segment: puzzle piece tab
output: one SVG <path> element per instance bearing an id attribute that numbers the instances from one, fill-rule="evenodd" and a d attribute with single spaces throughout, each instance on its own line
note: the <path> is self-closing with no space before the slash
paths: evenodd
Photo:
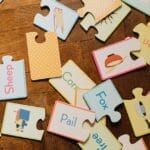
<path id="1" fill-rule="evenodd" d="M 82 149 L 83 150 L 93 150 L 91 149 L 96 150 L 121 150 L 121 146 L 122 147 L 118 140 L 117 140 L 108 128 L 100 122 L 98 123 L 96 123 L 92 126 L 88 126 L 90 125 L 83 126 L 90 130 L 90 136 L 88 140 L 84 143 L 79 143 L 79 145 Z"/>
<path id="2" fill-rule="evenodd" d="M 80 68 L 71 60 L 70 60 L 66 62 L 66 63 L 62 68 L 62 77 L 58 78 L 52 79 L 49 80 L 50 84 L 64 97 L 69 103 L 74 105 L 75 103 L 75 92 L 76 88 L 85 89 L 90 89 L 95 86 L 95 84 Z"/>
<path id="3" fill-rule="evenodd" d="M 105 41 L 110 37 L 110 36 L 123 20 L 129 13 L 131 10 L 128 6 L 123 3 L 122 2 L 122 6 L 118 8 L 118 9 L 108 16 L 96 24 L 96 23 L 93 16 L 91 15 L 93 14 L 88 13 L 81 22 L 80 24 L 85 31 L 87 31 L 92 27 L 96 29 L 98 33 L 94 35 L 96 36 L 96 38 L 104 42 Z"/>
<path id="4" fill-rule="evenodd" d="M 134 89 L 133 90 L 133 94 L 135 97 L 134 99 L 130 100 L 126 100 L 124 101 L 125 107 L 129 117 L 134 133 L 136 137 L 143 136 L 141 135 L 149 134 L 150 132 L 150 95 L 144 96 L 142 95 L 143 89 L 141 88 L 136 88 Z"/>
<path id="5" fill-rule="evenodd" d="M 95 117 L 95 113 L 91 111 L 77 107 L 58 101 L 56 101 L 55 104 L 51 119 L 50 120 L 49 125 L 47 131 L 60 135 L 66 137 L 79 141 L 84 142 L 88 139 L 89 135 L 89 131 L 87 129 L 83 129 L 83 123 L 87 120 L 92 124 L 94 123 Z"/>
<path id="6" fill-rule="evenodd" d="M 141 43 L 141 51 L 137 52 L 134 52 L 134 54 L 138 57 L 143 57 L 147 63 L 148 64 L 150 65 L 150 22 L 146 25 L 145 25 L 142 23 L 138 24 L 133 30 L 135 32 L 139 34 L 139 39 Z M 149 5 L 149 9 L 150 11 L 150 7 Z"/>
<path id="7" fill-rule="evenodd" d="M 32 80 L 39 80 L 48 78 L 52 78 L 61 76 L 61 68 L 60 55 L 59 50 L 57 37 L 55 33 L 53 32 L 47 32 L 45 33 L 45 37 L 46 41 L 42 43 L 37 43 L 35 40 L 36 36 L 37 38 L 37 33 L 35 32 L 31 32 L 26 34 L 27 43 L 28 51 L 29 62 L 31 77 Z"/>
<path id="8" fill-rule="evenodd" d="M 139 10 L 148 15 L 149 17 L 150 15 L 150 0 L 123 0 L 124 2 Z"/>
<path id="9" fill-rule="evenodd" d="M 38 130 L 37 127 L 37 122 L 40 120 L 44 120 L 45 118 L 45 109 L 40 107 L 36 107 L 24 105 L 12 103 L 7 103 L 6 105 L 4 117 L 3 119 L 2 130 L 1 129 L 2 134 L 10 135 L 13 136 L 20 137 L 37 140 L 41 140 L 44 133 L 44 131 L 42 130 Z"/>
<path id="10" fill-rule="evenodd" d="M 28 97 L 27 96 L 26 77 L 25 72 L 25 67 L 24 60 L 14 61 L 12 61 L 12 56 L 6 55 L 8 56 L 3 56 L 2 60 L 3 62 L 3 64 L 0 64 L 0 100 L 6 100 L 22 98 Z"/>
<path id="11" fill-rule="evenodd" d="M 93 88 L 83 95 L 84 98 L 87 104 L 92 111 L 96 112 L 96 120 L 98 121 L 104 117 L 105 116 L 109 116 L 110 120 L 113 122 L 118 122 L 121 118 L 121 114 L 115 110 L 116 107 L 123 103 L 122 99 L 119 94 L 117 90 L 111 80 L 108 80 L 100 84 Z"/>
<path id="12" fill-rule="evenodd" d="M 140 50 L 140 41 L 137 39 L 133 37 L 129 37 L 124 40 L 108 46 L 101 48 L 97 50 L 93 51 L 93 55 L 97 68 L 102 80 L 109 79 L 126 73 L 137 69 L 146 66 L 145 60 L 143 58 L 139 58 L 135 60 L 132 59 L 130 55 L 131 52 L 136 50 Z"/>
<path id="13" fill-rule="evenodd" d="M 85 17 L 83 16 L 87 13 L 91 13 L 93 16 L 96 23 L 98 22 L 107 16 L 115 10 L 121 6 L 121 0 L 114 0 L 116 1 L 108 0 L 104 0 L 106 1 L 100 0 L 82 0 L 83 4 L 84 2 L 84 7 L 81 8 L 76 11 L 79 13 L 80 17 Z"/>
<path id="14" fill-rule="evenodd" d="M 78 13 L 71 9 L 65 6 L 59 2 L 58 2 L 55 0 L 41 0 L 41 7 L 43 7 L 47 6 L 50 10 L 49 14 L 46 16 L 44 16 L 40 14 L 36 14 L 35 18 L 34 19 L 34 24 L 39 27 L 47 31 L 52 32 L 56 32 L 57 35 L 60 39 L 65 40 L 69 34 L 71 30 L 76 22 L 79 16 L 78 17 Z"/>
<path id="15" fill-rule="evenodd" d="M 122 150 L 148 150 L 143 139 L 144 138 L 142 138 L 135 143 L 133 144 L 130 143 L 130 138 L 128 134 L 126 134 L 121 136 L 120 135 L 119 140 L 120 142 L 123 146 Z"/>

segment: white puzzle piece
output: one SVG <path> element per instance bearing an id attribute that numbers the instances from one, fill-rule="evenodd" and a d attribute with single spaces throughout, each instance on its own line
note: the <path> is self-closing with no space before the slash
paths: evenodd
<path id="1" fill-rule="evenodd" d="M 56 32 L 58 37 L 63 40 L 65 40 L 69 34 L 71 30 L 76 22 L 79 16 L 78 17 L 78 13 L 71 9 L 65 6 L 59 2 L 58 2 L 55 0 L 42 0 L 41 3 L 41 7 L 43 7 L 47 6 L 50 10 L 49 14 L 46 16 L 44 16 L 40 14 L 36 14 L 35 18 L 34 19 L 34 24 L 39 27 L 47 31 L 54 32 Z"/>
<path id="2" fill-rule="evenodd" d="M 3 64 L 0 64 L 0 100 L 4 100 L 15 99 L 28 97 L 27 96 L 26 77 L 25 74 L 25 67 L 24 60 L 14 61 L 12 61 L 12 56 L 3 56 L 2 60 L 3 62 Z"/>
<path id="3" fill-rule="evenodd" d="M 44 133 L 44 131 L 42 130 L 38 130 L 37 127 L 37 122 L 40 120 L 44 120 L 45 118 L 45 110 L 44 108 L 31 106 L 24 105 L 12 103 L 7 103 L 6 105 L 4 117 L 2 127 L 1 133 L 4 134 L 19 137 L 31 139 L 37 140 L 41 140 Z"/>
<path id="4" fill-rule="evenodd" d="M 56 101 L 55 104 L 51 118 L 49 124 L 47 131 L 60 135 L 66 137 L 79 141 L 84 142 L 88 139 L 89 135 L 89 131 L 86 129 L 85 129 L 82 127 L 84 122 L 88 120 L 91 124 L 93 124 L 95 120 L 95 113 L 91 111 L 78 107 L 76 107 L 72 105 L 67 104 L 60 101 Z"/>
<path id="5" fill-rule="evenodd" d="M 129 37 L 124 40 L 108 46 L 101 48 L 97 50 L 93 51 L 93 55 L 97 68 L 102 80 L 104 80 L 118 76 L 126 73 L 143 67 L 146 66 L 146 62 L 145 62 L 144 58 L 139 58 L 135 60 L 132 59 L 130 55 L 131 52 L 133 51 L 140 50 L 141 46 L 140 45 L 140 41 L 137 39 L 133 37 Z"/>
<path id="6" fill-rule="evenodd" d="M 71 60 L 70 60 L 66 62 L 66 63 L 62 68 L 62 77 L 58 78 L 52 79 L 49 80 L 50 84 L 64 97 L 69 103 L 74 105 L 75 103 L 75 92 L 76 88 L 85 89 L 90 89 L 95 86 L 95 84 L 80 68 Z"/>

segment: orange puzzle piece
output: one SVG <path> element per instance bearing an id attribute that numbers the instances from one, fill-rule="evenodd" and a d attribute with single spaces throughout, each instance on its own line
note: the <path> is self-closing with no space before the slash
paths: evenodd
<path id="1" fill-rule="evenodd" d="M 96 22 L 100 21 L 101 20 L 107 16 L 115 10 L 120 7 L 122 3 L 121 4 L 121 0 L 82 0 L 82 2 L 83 2 L 85 6 L 77 10 L 78 14 L 79 12 L 80 17 L 85 17 L 83 16 L 87 13 L 91 13 L 94 17 Z"/>
<path id="2" fill-rule="evenodd" d="M 59 50 L 57 37 L 55 33 L 53 32 L 47 32 L 45 33 L 45 37 L 46 41 L 42 43 L 37 43 L 35 40 L 36 36 L 37 38 L 37 33 L 35 32 L 31 32 L 26 34 L 28 51 L 29 63 L 30 67 L 31 79 L 34 80 L 38 80 L 42 79 L 58 77 L 61 76 L 61 66 Z"/>

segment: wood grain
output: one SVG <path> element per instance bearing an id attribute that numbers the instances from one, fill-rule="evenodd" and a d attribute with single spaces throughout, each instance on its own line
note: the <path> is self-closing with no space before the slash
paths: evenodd
<path id="1" fill-rule="evenodd" d="M 39 37 L 38 41 L 44 41 L 44 32 L 33 25 L 33 18 L 37 12 L 41 12 L 39 3 L 41 2 L 39 0 L 5 0 L 0 6 L 0 19 L 1 17 L 0 26 L 0 64 L 2 56 L 7 55 L 12 55 L 15 60 L 25 59 L 26 67 L 26 71 L 28 90 L 28 98 L 21 100 L 15 100 L 12 102 L 23 104 L 31 105 L 36 106 L 45 107 L 46 111 L 46 118 L 44 122 L 38 122 L 38 128 L 46 130 L 50 116 L 51 116 L 52 109 L 56 100 L 60 100 L 64 101 L 63 97 L 54 89 L 49 85 L 48 80 L 33 82 L 31 81 L 28 61 L 27 50 L 25 35 L 26 32 L 39 32 Z M 142 22 L 143 23 L 150 21 L 150 17 L 146 16 L 140 12 L 132 8 L 132 11 L 124 21 L 120 25 L 106 43 L 103 43 L 97 40 L 94 36 L 96 32 L 93 28 L 86 32 L 82 30 L 79 24 L 81 20 L 80 19 L 65 42 L 59 40 L 59 45 L 62 65 L 69 59 L 73 59 L 88 75 L 92 79 L 97 83 L 102 82 L 99 77 L 93 60 L 91 54 L 92 50 L 99 48 L 114 42 L 122 40 L 128 36 L 136 36 L 132 31 L 135 25 Z M 25 139 L 8 136 L 2 136 L 0 139 L 0 150 L 44 150 L 49 150 L 53 149 L 58 150 L 75 150 L 80 149 L 76 142 L 47 132 L 45 132 L 43 139 L 41 142 Z M 129 99 L 133 97 L 131 92 L 133 88 L 140 87 L 144 88 L 144 95 L 150 90 L 150 66 L 145 67 L 145 68 L 135 71 L 129 73 L 113 79 L 113 81 L 119 91 L 121 95 L 124 99 Z M 127 114 L 123 104 L 118 109 L 122 114 L 122 118 L 120 122 L 116 124 L 112 124 L 108 118 L 107 125 L 117 138 L 121 135 L 125 133 L 130 134 L 132 143 L 139 139 L 134 136 Z M 82 7 L 82 3 L 78 0 L 59 0 L 64 4 L 76 10 L 77 8 Z M 0 128 L 1 126 L 6 102 L 0 102 Z M 150 148 L 150 135 L 143 136 L 143 137 L 148 147 Z M 45 15 L 47 12 L 45 10 Z"/>

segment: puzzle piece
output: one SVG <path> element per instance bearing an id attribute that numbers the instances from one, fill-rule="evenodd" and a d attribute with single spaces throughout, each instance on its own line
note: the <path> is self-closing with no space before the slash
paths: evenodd
<path id="1" fill-rule="evenodd" d="M 90 13 L 92 14 L 96 23 L 98 22 L 107 16 L 115 10 L 121 6 L 121 0 L 114 0 L 116 1 L 108 0 L 104 0 L 106 1 L 100 0 L 82 0 L 83 4 L 84 2 L 84 7 L 81 8 L 76 11 L 79 13 L 80 17 L 84 17 L 85 14 L 89 12 Z"/>
<path id="2" fill-rule="evenodd" d="M 149 17 L 150 15 L 150 0 L 123 0 L 124 2 L 139 10 L 148 15 Z"/>
<path id="3" fill-rule="evenodd" d="M 120 150 L 122 146 L 121 145 L 119 142 L 114 136 L 108 128 L 100 122 L 98 123 L 96 123 L 92 126 L 88 126 L 87 123 L 85 127 L 84 125 L 84 129 L 86 127 L 90 132 L 90 136 L 88 140 L 84 143 L 79 143 L 79 145 L 82 149 L 83 150 L 106 150 L 104 149 L 111 150 Z"/>
<path id="4" fill-rule="evenodd" d="M 26 77 L 25 74 L 25 67 L 24 60 L 14 61 L 12 61 L 12 56 L 6 55 L 8 56 L 3 56 L 2 60 L 3 62 L 3 64 L 0 64 L 0 100 L 4 100 L 15 99 L 28 97 L 27 96 Z"/>
<path id="5" fill-rule="evenodd" d="M 50 84 L 64 97 L 69 103 L 74 105 L 75 103 L 75 90 L 76 88 L 85 89 L 90 89 L 95 86 L 95 84 L 80 68 L 71 60 L 70 60 L 66 62 L 66 63 L 62 68 L 62 77 L 58 78 L 52 79 L 49 80 Z"/>
<path id="6" fill-rule="evenodd" d="M 104 42 L 110 37 L 110 36 L 123 20 L 129 13 L 131 10 L 128 6 L 123 3 L 121 4 L 123 5 L 111 14 L 102 20 L 98 23 L 96 25 L 96 23 L 93 16 L 91 15 L 93 14 L 88 13 L 81 22 L 80 24 L 85 31 L 87 31 L 92 27 L 96 29 L 98 33 L 94 35 L 98 38 L 96 39 L 98 39 Z"/>
<path id="7" fill-rule="evenodd" d="M 144 138 L 142 138 L 135 143 L 133 144 L 130 143 L 130 138 L 128 134 L 125 134 L 121 136 L 120 135 L 119 140 L 120 142 L 123 146 L 122 150 L 148 150 L 143 139 Z"/>
<path id="8" fill-rule="evenodd" d="M 137 69 L 146 66 L 145 60 L 143 58 L 139 58 L 135 60 L 132 59 L 130 55 L 131 52 L 135 50 L 140 50 L 140 41 L 137 39 L 133 37 L 129 37 L 124 40 L 116 43 L 99 49 L 94 51 L 93 52 L 94 61 L 95 61 L 97 68 L 102 80 L 103 80 L 115 77 Z"/>
<path id="9" fill-rule="evenodd" d="M 139 52 L 134 52 L 134 54 L 138 57 L 144 57 L 144 58 L 148 65 L 149 64 L 150 66 L 150 22 L 146 25 L 145 25 L 142 23 L 138 24 L 133 30 L 135 32 L 139 34 L 139 39 L 141 43 L 141 51 Z M 150 11 L 150 7 L 149 5 L 149 9 Z"/>
<path id="10" fill-rule="evenodd" d="M 122 99 L 119 94 L 117 90 L 111 80 L 108 80 L 100 84 L 93 88 L 83 95 L 84 98 L 87 104 L 92 111 L 96 112 L 96 120 L 98 121 L 103 118 L 103 117 L 107 115 L 111 120 L 113 122 L 118 122 L 121 118 L 121 114 L 115 110 L 116 107 L 123 103 Z"/>
<path id="11" fill-rule="evenodd" d="M 37 122 L 40 120 L 44 120 L 45 118 L 45 109 L 40 107 L 36 107 L 24 105 L 12 103 L 7 103 L 6 105 L 3 122 L 2 127 L 2 131 L 1 129 L 2 134 L 10 135 L 13 136 L 20 137 L 37 140 L 41 140 L 44 133 L 44 130 L 39 130 L 35 127 L 37 127 Z"/>
<path id="12" fill-rule="evenodd" d="M 79 141 L 85 142 L 88 139 L 89 135 L 89 131 L 85 129 L 82 128 L 83 123 L 87 120 L 91 123 L 94 123 L 95 118 L 95 114 L 94 112 L 70 105 L 59 101 L 56 101 L 55 104 L 51 119 L 49 123 L 49 125 L 47 131 L 60 135 L 66 137 Z"/>
<path id="13" fill-rule="evenodd" d="M 35 32 L 31 32 L 26 34 L 27 43 L 28 51 L 29 63 L 30 67 L 31 79 L 34 80 L 38 80 L 42 79 L 58 77 L 61 76 L 61 66 L 59 50 L 57 37 L 55 33 L 53 32 L 47 32 L 45 33 L 45 37 L 46 41 L 42 43 L 37 43 L 35 40 L 36 36 L 37 38 L 37 33 Z"/>
<path id="14" fill-rule="evenodd" d="M 141 135 L 149 134 L 150 132 L 150 95 L 144 96 L 142 95 L 143 89 L 141 88 L 134 88 L 132 92 L 135 97 L 134 99 L 130 100 L 126 100 L 124 101 L 125 107 L 129 117 L 134 133 L 136 137 L 143 136 Z"/>
<path id="15" fill-rule="evenodd" d="M 44 16 L 40 14 L 36 14 L 35 18 L 34 19 L 34 24 L 39 27 L 47 31 L 54 32 L 56 32 L 57 35 L 60 39 L 65 40 L 69 34 L 71 30 L 76 22 L 79 16 L 78 17 L 78 13 L 71 9 L 65 6 L 59 2 L 58 2 L 55 0 L 42 0 L 41 3 L 41 7 L 43 7 L 47 6 L 50 10 L 49 14 L 46 16 Z"/>

